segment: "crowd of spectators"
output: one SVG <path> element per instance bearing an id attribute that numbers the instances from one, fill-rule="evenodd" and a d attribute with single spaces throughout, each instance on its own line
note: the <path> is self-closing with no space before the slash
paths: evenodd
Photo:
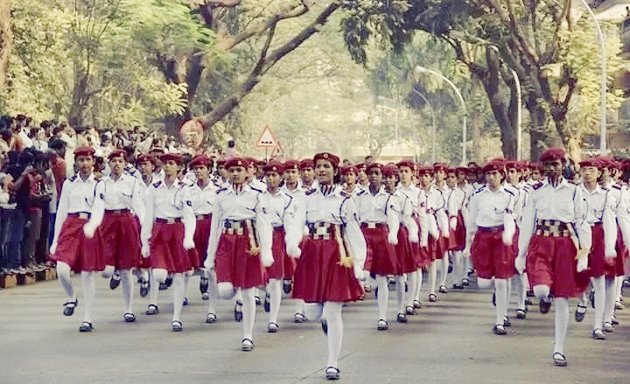
<path id="1" fill-rule="evenodd" d="M 158 146 L 168 152 L 181 152 L 180 143 L 174 137 L 163 135 L 138 127 L 131 129 L 100 130 L 92 126 L 80 127 L 52 121 L 43 121 L 36 125 L 31 118 L 23 115 L 5 116 L 0 118 L 0 274 L 22 274 L 40 271 L 48 267 L 48 251 L 54 225 L 58 197 L 65 179 L 74 175 L 74 148 L 89 146 L 95 148 L 98 166 L 105 167 L 103 159 L 115 148 L 124 148 L 132 161 L 138 153 L 145 153 Z"/>

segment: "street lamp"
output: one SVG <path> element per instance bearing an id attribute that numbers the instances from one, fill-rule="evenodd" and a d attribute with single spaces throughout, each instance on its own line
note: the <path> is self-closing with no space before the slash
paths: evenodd
<path id="1" fill-rule="evenodd" d="M 389 109 L 394 111 L 395 125 L 395 140 L 397 144 L 399 141 L 399 111 L 399 104 L 396 100 L 384 96 L 378 95 L 377 98 L 383 100 L 387 100 L 393 102 L 396 106 L 395 108 L 384 106 L 386 105 L 381 105 L 379 106 L 385 109 Z"/>
<path id="2" fill-rule="evenodd" d="M 607 78 L 606 73 L 606 60 L 605 39 L 600 25 L 595 15 L 586 0 L 580 0 L 593 20 L 595 24 L 600 45 L 601 64 L 600 85 L 600 154 L 605 155 L 607 150 L 606 147 L 607 145 L 606 140 L 607 136 L 606 115 L 607 110 L 606 105 Z"/>
<path id="3" fill-rule="evenodd" d="M 432 120 L 432 128 L 431 132 L 432 140 L 432 154 L 431 159 L 434 164 L 436 160 L 436 124 L 435 113 L 434 109 L 428 99 L 424 94 L 412 87 L 412 91 L 421 97 L 425 102 L 428 106 L 431 112 Z"/>
<path id="4" fill-rule="evenodd" d="M 518 106 L 516 119 L 517 127 L 517 141 L 516 160 L 522 160 L 522 117 L 521 119 L 522 100 L 521 85 L 520 80 L 515 70 L 509 68 L 513 77 L 514 77 L 517 94 L 517 104 Z M 489 45 L 489 47 L 498 53 L 500 53 L 498 47 L 494 45 Z"/>
<path id="5" fill-rule="evenodd" d="M 461 103 L 464 112 L 463 116 L 462 137 L 462 163 L 466 164 L 467 160 L 466 151 L 466 143 L 467 131 L 466 118 L 467 110 L 466 105 L 459 89 L 453 82 L 440 73 L 436 71 L 423 67 L 419 65 L 416 65 L 415 70 L 418 73 L 428 73 L 439 77 L 443 80 L 447 82 L 456 93 Z"/>

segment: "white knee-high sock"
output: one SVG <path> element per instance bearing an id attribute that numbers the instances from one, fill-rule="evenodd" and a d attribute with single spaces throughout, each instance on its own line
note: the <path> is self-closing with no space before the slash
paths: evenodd
<path id="1" fill-rule="evenodd" d="M 545 285 L 537 285 L 533 287 L 533 289 L 535 297 L 539 300 L 545 300 L 545 301 L 549 300 L 550 291 L 550 287 Z"/>
<path id="2" fill-rule="evenodd" d="M 303 300 L 301 299 L 295 299 L 295 310 L 294 308 L 295 313 L 305 314 L 305 304 Z M 311 320 L 310 319 L 307 315 L 307 319 Z"/>
<path id="3" fill-rule="evenodd" d="M 453 259 L 453 276 L 452 281 L 455 283 L 461 283 L 462 279 L 464 278 L 463 259 L 462 252 L 460 251 L 452 251 Z"/>
<path id="4" fill-rule="evenodd" d="M 416 272 L 417 279 L 416 292 L 414 299 L 419 300 L 420 300 L 420 293 L 422 288 L 423 280 L 423 271 L 422 269 L 418 269 Z"/>
<path id="5" fill-rule="evenodd" d="M 151 269 L 150 274 L 150 304 L 157 305 L 158 303 L 159 288 L 159 284 L 164 283 L 169 273 L 164 269 Z"/>
<path id="6" fill-rule="evenodd" d="M 76 298 L 75 293 L 73 287 L 71 276 L 71 269 L 67 263 L 61 262 L 57 262 L 56 272 L 59 280 L 66 293 L 67 297 L 67 301 L 72 301 Z"/>
<path id="7" fill-rule="evenodd" d="M 615 291 L 615 300 L 617 301 L 621 301 L 623 284 L 624 276 L 616 276 L 615 279 L 616 284 Z"/>
<path id="8" fill-rule="evenodd" d="M 269 322 L 277 323 L 277 320 L 280 308 L 282 296 L 282 280 L 274 279 L 270 279 L 270 280 L 267 286 L 267 291 L 270 296 L 270 309 Z"/>
<path id="9" fill-rule="evenodd" d="M 415 298 L 415 294 L 417 290 L 418 282 L 418 276 L 421 272 L 421 270 L 418 270 L 407 274 L 408 293 L 407 297 L 409 302 L 408 301 L 408 305 L 412 306 L 412 303 Z"/>
<path id="10" fill-rule="evenodd" d="M 496 317 L 495 324 L 503 325 L 504 321 L 504 317 L 506 316 L 507 310 L 508 284 L 509 284 L 508 279 L 494 279 L 494 283 L 496 299 Z"/>
<path id="11" fill-rule="evenodd" d="M 378 289 L 378 296 L 377 300 L 378 308 L 378 319 L 387 320 L 387 314 L 389 295 L 388 284 L 386 276 L 376 275 L 376 282 Z"/>
<path id="12" fill-rule="evenodd" d="M 406 304 L 405 297 L 405 288 L 404 284 L 405 280 L 405 277 L 401 275 L 402 276 L 396 276 L 396 293 L 397 301 L 398 313 L 405 313 L 405 302 Z"/>
<path id="13" fill-rule="evenodd" d="M 446 286 L 446 283 L 448 275 L 449 257 L 449 253 L 451 252 L 445 252 L 443 259 L 441 261 L 441 269 L 440 284 L 438 285 L 442 285 Z"/>
<path id="14" fill-rule="evenodd" d="M 606 280 L 604 276 L 600 276 L 602 277 L 597 277 L 590 279 L 594 289 L 595 303 L 595 311 L 593 329 L 601 329 L 604 321 L 604 314 L 606 306 L 607 301 L 606 294 Z"/>
<path id="15" fill-rule="evenodd" d="M 467 275 L 470 268 L 470 257 L 464 257 L 462 254 L 463 273 L 463 277 L 468 278 L 468 275 Z"/>
<path id="16" fill-rule="evenodd" d="M 492 280 L 490 279 L 478 278 L 477 280 L 477 284 L 479 289 L 486 289 L 491 288 L 492 284 Z"/>
<path id="17" fill-rule="evenodd" d="M 616 299 L 616 279 L 612 278 L 605 278 L 605 294 L 606 298 L 605 300 L 604 317 L 603 322 L 612 322 L 612 318 L 614 314 L 614 310 Z"/>
<path id="18" fill-rule="evenodd" d="M 133 313 L 133 288 L 134 284 L 133 280 L 133 276 L 130 270 L 126 269 L 120 271 L 121 277 L 121 281 L 125 313 Z"/>
<path id="19" fill-rule="evenodd" d="M 102 271 L 101 276 L 104 278 L 108 279 L 112 277 L 115 271 L 115 267 L 113 266 L 108 266 L 110 265 L 106 266 L 104 271 Z"/>
<path id="20" fill-rule="evenodd" d="M 253 329 L 255 321 L 256 305 L 254 296 L 257 292 L 257 290 L 253 288 L 239 290 L 242 292 L 243 312 L 243 318 L 242 322 L 243 328 L 243 338 L 247 338 L 253 341 Z"/>
<path id="21" fill-rule="evenodd" d="M 309 303 L 307 304 L 302 301 L 303 305 L 303 310 L 307 320 L 312 321 L 316 321 L 320 320 L 323 316 L 323 305 L 318 303 Z"/>
<path id="22" fill-rule="evenodd" d="M 175 273 L 173 277 L 173 316 L 172 321 L 181 321 L 181 315 L 183 306 L 183 302 L 185 287 L 185 277 L 183 273 Z"/>
<path id="23" fill-rule="evenodd" d="M 434 260 L 430 265 L 428 269 L 429 287 L 429 294 L 435 294 L 436 290 L 437 270 L 437 265 L 439 262 L 439 260 Z"/>
<path id="24" fill-rule="evenodd" d="M 554 353 L 557 352 L 564 354 L 564 347 L 567 333 L 568 329 L 569 319 L 569 306 L 568 299 L 564 298 L 555 298 L 555 327 L 554 334 L 555 338 L 554 347 Z"/>
<path id="25" fill-rule="evenodd" d="M 239 297 L 241 296 L 237 289 L 233 287 L 232 283 L 228 282 L 220 282 L 222 283 L 217 283 L 217 287 L 218 293 L 220 298 L 224 300 L 230 300 L 236 296 L 237 296 L 238 293 L 239 298 L 236 300 L 240 301 L 243 299 Z"/>
<path id="26" fill-rule="evenodd" d="M 517 288 L 517 308 L 524 310 L 526 307 L 525 302 L 526 298 L 526 294 L 528 286 L 527 275 L 525 272 L 516 276 L 516 280 L 518 281 Z"/>
<path id="27" fill-rule="evenodd" d="M 343 332 L 342 309 L 343 303 L 337 302 L 324 302 L 324 311 L 328 326 L 327 342 L 328 344 L 328 357 L 327 366 L 338 367 L 338 362 L 341 351 L 343 336 Z"/>
<path id="28" fill-rule="evenodd" d="M 84 320 L 91 323 L 93 321 L 92 314 L 93 307 L 95 298 L 95 283 L 94 272 L 81 271 L 81 277 L 83 290 L 84 302 L 85 303 Z"/>
<path id="29" fill-rule="evenodd" d="M 512 291 L 512 279 L 506 279 L 506 284 L 507 290 L 506 294 L 505 307 L 505 311 L 504 316 L 507 316 L 507 313 L 509 309 L 509 307 Z"/>
<path id="30" fill-rule="evenodd" d="M 183 297 L 187 297 L 187 293 L 189 284 L 190 276 L 187 274 L 185 274 L 184 277 L 184 284 Z"/>
<path id="31" fill-rule="evenodd" d="M 209 296 L 208 305 L 208 313 L 212 313 L 216 314 L 216 306 L 218 302 L 219 298 L 219 293 L 216 280 L 216 274 L 213 272 L 208 272 L 207 276 L 208 280 L 208 292 Z"/>

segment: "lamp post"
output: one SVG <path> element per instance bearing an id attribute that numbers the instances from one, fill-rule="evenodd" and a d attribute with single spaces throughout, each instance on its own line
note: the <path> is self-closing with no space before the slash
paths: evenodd
<path id="1" fill-rule="evenodd" d="M 607 150 L 607 145 L 606 140 L 607 136 L 606 117 L 606 95 L 607 87 L 606 64 L 606 60 L 605 39 L 600 25 L 595 15 L 586 0 L 580 0 L 593 20 L 595 24 L 600 46 L 601 65 L 600 82 L 600 153 L 602 156 L 606 154 Z"/>
<path id="2" fill-rule="evenodd" d="M 422 98 L 429 108 L 431 112 L 432 122 L 432 128 L 431 132 L 432 140 L 432 154 L 431 159 L 434 164 L 436 160 L 436 124 L 435 113 L 434 109 L 428 99 L 424 94 L 412 87 L 412 91 Z"/>
<path id="3" fill-rule="evenodd" d="M 517 104 L 518 106 L 516 119 L 517 131 L 517 140 L 516 159 L 520 161 L 522 158 L 522 95 L 520 79 L 517 74 L 516 71 L 510 68 L 511 73 L 515 81 L 515 85 L 517 93 Z M 500 53 L 498 47 L 494 45 L 489 45 L 489 47 L 498 53 Z"/>
<path id="4" fill-rule="evenodd" d="M 419 65 L 416 65 L 415 70 L 418 73 L 428 73 L 437 76 L 446 82 L 454 90 L 457 95 L 462 106 L 464 112 L 463 116 L 462 135 L 462 163 L 466 164 L 467 160 L 466 145 L 467 129 L 466 118 L 467 110 L 466 105 L 459 89 L 453 82 L 440 73 L 436 71 L 423 67 Z"/>

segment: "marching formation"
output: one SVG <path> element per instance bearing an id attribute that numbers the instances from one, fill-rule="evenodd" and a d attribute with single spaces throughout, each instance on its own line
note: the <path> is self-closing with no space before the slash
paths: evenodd
<path id="1" fill-rule="evenodd" d="M 294 322 L 319 321 L 327 338 L 328 356 L 324 375 L 330 380 L 340 379 L 339 360 L 344 330 L 342 308 L 372 292 L 376 295 L 375 327 L 380 332 L 390 328 L 389 288 L 395 288 L 395 322 L 405 325 L 422 305 L 422 298 L 434 303 L 451 289 L 465 290 L 473 273 L 480 288 L 491 288 L 496 317 L 491 332 L 503 336 L 512 324 L 509 314 L 514 309 L 517 319 L 526 319 L 531 296 L 538 298 L 540 311 L 545 314 L 555 304 L 555 340 L 552 358 L 556 366 L 567 366 L 564 347 L 571 313 L 569 299 L 576 298 L 575 321 L 584 321 L 589 304 L 594 307 L 592 338 L 603 341 L 616 328 L 615 310 L 623 309 L 621 293 L 628 253 L 624 244 L 630 244 L 630 193 L 622 182 L 626 164 L 607 157 L 581 161 L 579 175 L 567 175 L 564 151 L 555 147 L 544 152 L 538 164 L 494 159 L 481 167 L 473 163 L 455 168 L 439 163 L 428 166 L 405 160 L 392 164 L 367 163 L 343 166 L 339 157 L 325 152 L 306 160 L 262 161 L 238 156 L 215 161 L 202 154 L 185 163 L 183 156 L 156 148 L 129 164 L 125 150 L 111 151 L 106 166 L 95 173 L 94 149 L 82 146 L 74 151 L 78 173 L 65 181 L 61 192 L 50 253 L 67 296 L 62 313 L 70 317 L 79 305 L 70 272 L 80 274 L 83 288 L 81 333 L 93 331 L 96 272 L 109 279 L 112 290 L 122 284 L 124 322 L 136 322 L 133 303 L 134 281 L 139 281 L 141 296 L 150 296 L 146 316 L 159 314 L 159 291 L 170 287 L 173 293 L 172 331 L 183 331 L 182 307 L 187 304 L 188 278 L 198 273 L 202 298 L 207 301 L 206 323 L 217 322 L 217 300 L 233 300 L 235 320 L 242 323 L 241 350 L 254 350 L 253 333 L 257 303 L 264 302 L 268 333 L 281 332 L 278 316 L 283 292 L 295 298 Z M 513 285 L 517 306 L 509 309 Z"/>

